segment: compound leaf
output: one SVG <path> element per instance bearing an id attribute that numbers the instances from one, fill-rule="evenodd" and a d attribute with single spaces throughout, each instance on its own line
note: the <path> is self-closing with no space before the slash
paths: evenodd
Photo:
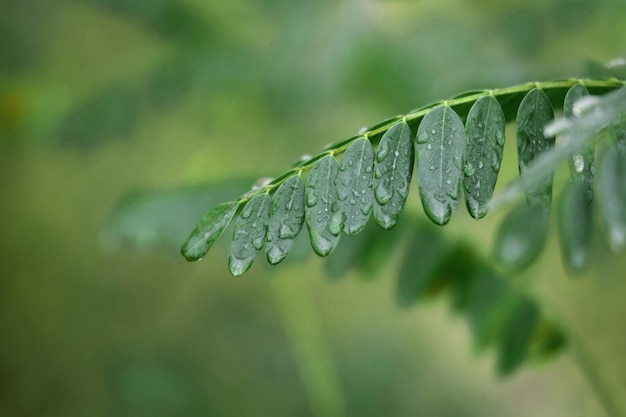
<path id="1" fill-rule="evenodd" d="M 461 192 L 461 183 L 463 176 L 463 162 L 466 146 L 466 137 L 463 123 L 457 114 L 446 103 L 436 107 L 426 114 L 418 129 L 416 140 L 416 148 L 419 192 L 425 212 L 431 220 L 437 224 L 442 225 L 447 223 L 456 209 Z"/>
<path id="2" fill-rule="evenodd" d="M 337 198 L 336 179 L 339 167 L 338 161 L 331 155 L 327 155 L 316 162 L 309 174 L 309 181 L 305 193 L 305 218 L 312 247 L 317 254 L 321 256 L 326 256 L 332 252 L 339 240 L 341 229 L 337 224 L 333 229 L 337 233 L 332 233 L 330 228 L 334 213 L 337 211 Z"/>
<path id="3" fill-rule="evenodd" d="M 214 207 L 205 214 L 191 233 L 189 237 L 182 247 L 181 252 L 188 261 L 193 261 L 200 260 L 208 251 L 219 238 L 231 221 L 239 206 L 239 202 L 226 202 L 218 205 Z"/>
<path id="4" fill-rule="evenodd" d="M 554 146 L 554 137 L 546 137 L 543 130 L 554 118 L 553 108 L 547 96 L 542 90 L 535 88 L 525 96 L 520 105 L 517 116 L 517 141 L 519 168 L 521 175 L 540 154 Z M 536 182 L 527 188 L 525 192 L 528 202 L 532 204 L 537 202 L 549 206 L 552 193 L 553 170 L 548 175 L 538 178 Z"/>
<path id="5" fill-rule="evenodd" d="M 266 256 L 269 263 L 273 265 L 282 261 L 290 252 L 297 236 L 301 230 L 304 222 L 304 212 L 305 186 L 300 175 L 294 175 L 280 186 L 275 193 L 272 198 L 270 217 L 266 239 Z"/>
<path id="6" fill-rule="evenodd" d="M 464 187 L 467 208 L 472 217 L 479 219 L 485 216 L 488 210 L 488 205 L 494 190 L 501 164 L 505 139 L 505 119 L 501 106 L 494 96 L 488 95 L 477 100 L 471 108 L 466 121 L 467 151 L 465 168 Z"/>
<path id="7" fill-rule="evenodd" d="M 381 227 L 388 230 L 395 226 L 404 207 L 408 195 L 414 161 L 414 148 L 409 125 L 403 121 L 394 125 L 385 133 L 380 142 L 376 154 L 373 183 L 374 197 L 374 218 Z"/>
<path id="8" fill-rule="evenodd" d="M 270 210 L 271 198 L 267 193 L 262 193 L 252 198 L 245 206 L 235 224 L 235 228 L 230 248 L 229 265 L 229 271 L 235 276 L 241 275 L 249 269 L 264 244 L 268 227 Z"/>
<path id="9" fill-rule="evenodd" d="M 373 177 L 374 152 L 370 141 L 364 137 L 353 142 L 345 152 L 336 180 L 338 207 L 330 226 L 333 233 L 341 233 L 335 228 L 341 228 L 347 235 L 353 235 L 363 230 L 366 225 L 371 213 L 373 201 L 372 181 Z"/>

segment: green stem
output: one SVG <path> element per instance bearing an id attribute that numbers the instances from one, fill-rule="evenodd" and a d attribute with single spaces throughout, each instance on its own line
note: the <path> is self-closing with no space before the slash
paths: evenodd
<path id="1" fill-rule="evenodd" d="M 296 358 L 296 363 L 302 378 L 304 386 L 314 413 L 318 417 L 342 417 L 346 415 L 346 407 L 341 385 L 325 335 L 322 321 L 314 300 L 310 292 L 310 288 L 306 279 L 296 279 L 291 275 L 283 279 L 273 279 L 269 285 L 281 316 L 286 334 Z"/>
<path id="2" fill-rule="evenodd" d="M 582 345 L 580 341 L 570 336 L 570 343 L 573 355 L 577 365 L 580 370 L 584 375 L 599 402 L 609 417 L 621 417 L 626 416 L 626 412 L 622 412 L 618 406 L 617 399 L 613 396 L 609 385 L 600 374 L 599 369 L 592 356 Z"/>
<path id="3" fill-rule="evenodd" d="M 285 181 L 292 176 L 310 170 L 317 161 L 328 155 L 338 155 L 342 153 L 356 140 L 364 137 L 376 144 L 387 130 L 399 121 L 404 120 L 414 127 L 428 112 L 438 105 L 445 104 L 453 108 L 461 108 L 466 107 L 484 96 L 491 95 L 499 99 L 503 105 L 516 105 L 517 98 L 535 88 L 539 88 L 548 93 L 564 92 L 575 84 L 583 84 L 589 89 L 604 92 L 626 85 L 625 81 L 613 78 L 600 80 L 571 78 L 564 80 L 541 82 L 531 82 L 511 87 L 478 91 L 439 101 L 414 110 L 404 115 L 400 115 L 389 118 L 358 134 L 336 143 L 328 147 L 318 154 L 304 161 L 272 180 L 263 187 L 245 194 L 238 199 L 239 204 L 245 203 L 258 194 L 265 192 L 270 192 L 277 188 Z"/>

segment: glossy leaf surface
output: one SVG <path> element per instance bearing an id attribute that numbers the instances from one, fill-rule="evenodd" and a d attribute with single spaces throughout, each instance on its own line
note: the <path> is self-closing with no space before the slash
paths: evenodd
<path id="1" fill-rule="evenodd" d="M 586 197 L 590 202 L 593 198 L 593 192 L 595 165 L 594 156 L 594 140 L 589 140 L 583 148 L 573 153 L 569 160 L 570 173 L 572 180 L 581 182 L 585 184 L 585 191 Z M 588 91 L 584 85 L 580 84 L 575 84 L 568 92 L 565 98 L 563 110 L 565 118 L 572 118 L 576 117 L 574 110 L 574 106 L 575 102 L 588 95 Z M 571 140 L 571 133 L 565 136 L 565 140 Z"/>
<path id="2" fill-rule="evenodd" d="M 479 219 L 485 216 L 488 210 L 488 204 L 493 194 L 501 164 L 505 139 L 505 119 L 500 105 L 494 96 L 485 96 L 474 103 L 468 115 L 465 127 L 467 136 L 467 149 L 465 169 L 464 186 L 466 204 L 469 212 L 474 218 Z"/>
<path id="3" fill-rule="evenodd" d="M 304 222 L 304 212 L 305 186 L 300 175 L 295 175 L 281 185 L 275 193 L 272 198 L 270 217 L 266 239 L 266 251 L 267 259 L 270 264 L 276 264 L 280 262 L 289 254 L 300 231 Z"/>
<path id="4" fill-rule="evenodd" d="M 372 181 L 373 177 L 374 151 L 369 139 L 361 138 L 352 143 L 345 152 L 340 169 L 337 175 L 336 183 L 338 202 L 338 206 L 330 226 L 332 233 L 337 234 L 342 231 L 349 235 L 353 235 L 361 231 L 366 225 L 371 213 L 373 201 Z"/>
<path id="5" fill-rule="evenodd" d="M 391 127 L 383 136 L 378 146 L 376 154 L 373 183 L 374 197 L 374 218 L 381 227 L 388 230 L 395 226 L 404 207 L 408 194 L 413 170 L 414 158 L 414 149 L 410 127 L 406 122 L 400 122 Z"/>
<path id="6" fill-rule="evenodd" d="M 457 207 L 461 192 L 461 183 L 463 176 L 463 162 L 466 146 L 466 137 L 463 123 L 457 114 L 447 105 L 441 105 L 436 107 L 427 114 L 422 121 L 417 132 L 416 145 L 418 180 L 420 195 L 425 212 L 432 221 L 440 225 L 447 224 Z"/>
<path id="7" fill-rule="evenodd" d="M 229 224 L 236 212 L 238 207 L 238 202 L 228 202 L 217 205 L 206 213 L 201 219 L 181 249 L 183 256 L 189 261 L 195 261 L 201 259 L 219 238 Z"/>
<path id="8" fill-rule="evenodd" d="M 339 164 L 333 156 L 327 155 L 316 162 L 310 172 L 308 182 L 305 193 L 305 218 L 312 247 L 317 254 L 321 256 L 328 256 L 338 243 L 341 229 L 337 227 L 334 228 L 340 230 L 336 233 L 331 233 L 330 224 L 334 214 L 337 210 L 337 198 L 336 179 L 339 168 Z"/>
<path id="9" fill-rule="evenodd" d="M 230 248 L 229 265 L 229 270 L 233 275 L 237 276 L 241 275 L 248 270 L 254 261 L 258 253 L 262 248 L 265 241 L 268 227 L 270 210 L 271 198 L 267 193 L 262 193 L 252 198 L 243 209 L 235 224 L 235 228 Z"/>
<path id="10" fill-rule="evenodd" d="M 535 88 L 525 96 L 520 105 L 517 116 L 517 143 L 519 168 L 521 175 L 527 169 L 540 154 L 554 146 L 554 137 L 546 137 L 543 130 L 555 118 L 551 103 L 546 95 L 542 90 Z M 532 204 L 539 202 L 545 206 L 549 207 L 552 193 L 553 171 L 537 180 L 533 184 L 528 186 L 525 191 L 528 202 Z"/>

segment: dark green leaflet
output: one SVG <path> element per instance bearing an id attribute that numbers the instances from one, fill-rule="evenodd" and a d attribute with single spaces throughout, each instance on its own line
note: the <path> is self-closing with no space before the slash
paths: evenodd
<path id="1" fill-rule="evenodd" d="M 436 286 L 437 272 L 452 247 L 444 238 L 441 232 L 430 224 L 424 223 L 415 230 L 413 238 L 405 254 L 403 262 L 399 272 L 396 291 L 398 304 L 402 307 L 407 307 L 419 299 L 425 296 L 427 292 Z"/>
<path id="2" fill-rule="evenodd" d="M 623 178 L 626 178 L 626 152 L 616 145 L 612 145 L 604 150 L 601 154 L 598 163 L 596 198 L 598 203 L 599 213 L 602 219 L 606 233 L 608 242 L 614 252 L 619 253 L 626 247 L 626 183 Z"/>
<path id="3" fill-rule="evenodd" d="M 295 175 L 282 184 L 275 193 L 272 198 L 270 219 L 266 239 L 266 253 L 268 262 L 273 265 L 279 263 L 286 257 L 293 247 L 295 239 L 301 230 L 304 220 L 304 210 L 305 186 L 300 175 Z"/>
<path id="4" fill-rule="evenodd" d="M 581 181 L 574 181 L 566 185 L 560 198 L 558 222 L 559 220 L 559 234 L 562 257 L 565 264 L 572 273 L 577 273 L 582 271 L 587 264 L 589 259 L 589 252 L 592 233 L 591 203 L 588 199 L 587 190 L 587 184 Z"/>
<path id="5" fill-rule="evenodd" d="M 181 252 L 188 261 L 195 261 L 201 259 L 219 238 L 229 224 L 237 210 L 239 202 L 228 202 L 217 205 L 205 214 L 191 233 L 189 237 L 183 246 Z"/>
<path id="6" fill-rule="evenodd" d="M 252 198 L 243 209 L 235 224 L 235 228 L 230 248 L 229 265 L 229 271 L 235 276 L 241 275 L 248 270 L 265 242 L 269 219 L 271 199 L 267 193 L 263 193 Z"/>
<path id="7" fill-rule="evenodd" d="M 471 278 L 473 282 L 468 295 L 467 314 L 471 330 L 476 344 L 478 348 L 484 348 L 495 341 L 500 333 L 503 325 L 503 321 L 510 309 L 511 298 L 513 298 L 510 286 L 504 278 L 497 275 L 496 272 L 486 265 L 482 265 L 481 267 L 477 268 Z"/>
<path id="8" fill-rule="evenodd" d="M 404 207 L 408 195 L 414 161 L 414 148 L 410 127 L 403 121 L 394 125 L 385 133 L 380 142 L 376 154 L 373 183 L 374 197 L 374 218 L 381 227 L 388 230 L 395 226 Z"/>
<path id="9" fill-rule="evenodd" d="M 550 208 L 542 204 L 521 205 L 508 213 L 499 228 L 496 237 L 494 256 L 497 262 L 506 270 L 515 271 L 523 269 L 535 260 L 541 253 L 546 241 L 550 214 Z"/>
<path id="10" fill-rule="evenodd" d="M 336 180 L 338 210 L 334 214 L 330 226 L 331 232 L 338 235 L 342 230 L 349 235 L 353 235 L 361 231 L 366 225 L 371 213 L 373 201 L 372 181 L 373 175 L 374 153 L 370 141 L 365 138 L 360 138 L 352 143 L 345 152 Z"/>
<path id="11" fill-rule="evenodd" d="M 416 145 L 418 180 L 420 195 L 425 212 L 432 221 L 440 225 L 446 224 L 456 209 L 461 192 L 461 183 L 463 176 L 463 163 L 466 145 L 466 137 L 463 123 L 457 114 L 448 105 L 444 104 L 436 107 L 425 116 L 418 129 L 416 140 Z"/>
<path id="12" fill-rule="evenodd" d="M 495 187 L 501 163 L 505 138 L 505 119 L 500 105 L 494 96 L 484 96 L 474 103 L 468 115 L 465 127 L 467 136 L 467 149 L 465 169 L 464 186 L 467 209 L 473 218 L 480 219 L 487 214 L 489 201 L 490 201 Z"/>
<path id="13" fill-rule="evenodd" d="M 554 119 L 554 115 L 551 103 L 546 95 L 542 90 L 535 88 L 528 93 L 521 102 L 517 115 L 517 143 L 520 174 L 524 172 L 541 153 L 554 146 L 554 138 L 544 136 L 544 127 Z M 528 187 L 525 191 L 528 202 L 532 204 L 539 203 L 549 207 L 552 193 L 553 172 L 546 176 L 537 180 L 533 185 Z"/>
<path id="14" fill-rule="evenodd" d="M 515 310 L 503 329 L 503 334 L 499 346 L 498 371 L 504 375 L 508 375 L 517 369 L 526 359 L 528 355 L 530 345 L 541 319 L 540 312 L 536 304 L 528 298 L 523 298 L 520 304 Z"/>
<path id="15" fill-rule="evenodd" d="M 588 141 L 586 146 L 575 153 L 569 159 L 569 165 L 571 178 L 576 181 L 582 181 L 585 185 L 585 192 L 589 201 L 593 199 L 594 173 L 595 169 L 594 162 L 594 141 Z M 574 103 L 581 98 L 589 94 L 585 86 L 581 84 L 576 84 L 570 88 L 566 95 L 564 102 L 563 110 L 565 118 L 571 118 L 575 117 L 574 110 Z"/>
<path id="16" fill-rule="evenodd" d="M 331 233 L 330 228 L 331 219 L 337 210 L 337 198 L 336 179 L 339 168 L 339 164 L 333 156 L 327 155 L 316 162 L 310 172 L 308 184 L 306 188 L 305 207 L 305 218 L 312 247 L 317 254 L 321 256 L 326 256 L 330 254 L 339 241 L 340 233 Z"/>

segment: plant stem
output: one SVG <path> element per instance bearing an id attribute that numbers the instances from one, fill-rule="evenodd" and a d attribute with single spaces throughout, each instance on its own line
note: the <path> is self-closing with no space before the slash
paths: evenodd
<path id="1" fill-rule="evenodd" d="M 324 331 L 322 320 L 311 293 L 309 283 L 302 277 L 294 277 L 294 274 L 287 274 L 286 279 L 272 279 L 269 285 L 281 316 L 286 334 L 295 356 L 297 366 L 301 375 L 305 389 L 314 413 L 318 417 L 342 417 L 346 415 L 345 402 L 341 385 Z"/>

